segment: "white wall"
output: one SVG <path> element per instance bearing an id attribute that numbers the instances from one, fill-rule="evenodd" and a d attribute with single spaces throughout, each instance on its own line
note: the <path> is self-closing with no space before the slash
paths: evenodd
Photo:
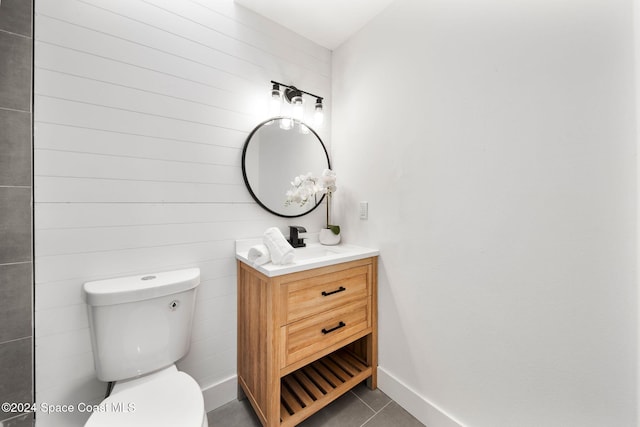
<path id="1" fill-rule="evenodd" d="M 636 427 L 637 387 L 636 177 L 633 0 L 534 0 L 398 0 L 333 54 L 333 152 L 340 188 L 336 195 L 345 240 L 380 247 L 380 386 L 430 427 L 461 424 L 476 427 Z M 357 201 L 369 200 L 369 221 L 358 220 Z"/>
<path id="2" fill-rule="evenodd" d="M 634 0 L 634 23 L 635 45 L 635 66 L 634 73 L 636 76 L 635 86 L 636 92 L 636 146 L 640 145 L 640 78 L 637 77 L 640 75 L 640 0 Z M 637 348 L 638 355 L 637 358 L 637 369 L 636 373 L 637 381 L 637 386 L 636 391 L 640 396 L 640 289 L 637 294 L 638 301 L 637 320 L 638 329 Z M 640 288 L 640 227 L 636 226 L 636 282 Z M 640 153 L 636 149 L 636 162 L 637 166 L 636 175 L 636 181 L 637 189 L 640 189 Z M 636 216 L 640 211 L 640 195 L 636 201 Z M 636 408 L 637 416 L 637 426 L 640 427 L 640 407 Z"/>
<path id="3" fill-rule="evenodd" d="M 235 398 L 236 346 L 236 277 L 233 240 L 261 235 L 268 226 L 302 225 L 311 231 L 323 225 L 322 209 L 302 219 L 282 220 L 260 209 L 244 187 L 240 165 L 243 142 L 253 127 L 266 116 L 271 79 L 290 83 L 330 98 L 331 53 L 228 0 L 207 1 L 41 0 L 35 6 L 35 125 L 36 399 L 38 403 L 63 404 L 101 399 L 107 386 L 95 380 L 86 311 L 81 291 L 84 281 L 195 266 L 201 267 L 202 281 L 198 296 L 191 352 L 178 366 L 192 375 L 202 386 L 209 409 Z M 81 425 L 86 415 L 38 414 L 38 426 Z M 320 133 L 328 144 L 330 120 Z"/>

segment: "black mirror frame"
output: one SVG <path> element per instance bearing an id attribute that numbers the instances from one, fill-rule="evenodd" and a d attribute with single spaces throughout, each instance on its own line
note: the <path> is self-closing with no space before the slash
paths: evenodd
<path id="1" fill-rule="evenodd" d="M 313 207 L 303 213 L 295 215 L 287 215 L 280 213 L 274 211 L 262 203 L 249 184 L 246 169 L 245 161 L 247 149 L 253 135 L 265 124 L 275 120 L 284 119 L 289 119 L 293 120 L 294 124 L 301 124 L 305 126 L 316 136 L 324 151 L 327 162 L 327 168 L 331 170 L 331 163 L 327 149 L 319 135 L 309 126 L 298 120 L 289 118 L 289 117 L 278 116 L 266 120 L 257 125 L 248 136 L 243 147 L 241 164 L 243 177 L 246 187 L 253 199 L 264 209 L 277 216 L 287 218 L 297 218 L 308 214 L 317 208 L 325 198 L 324 194 Z"/>

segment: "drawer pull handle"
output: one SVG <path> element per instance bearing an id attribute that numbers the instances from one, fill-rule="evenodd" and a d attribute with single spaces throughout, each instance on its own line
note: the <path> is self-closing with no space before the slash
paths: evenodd
<path id="1" fill-rule="evenodd" d="M 341 286 L 336 290 L 328 292 L 324 291 L 322 292 L 322 296 L 327 296 L 344 291 L 347 289 L 342 286 Z"/>
<path id="2" fill-rule="evenodd" d="M 323 328 L 322 331 L 323 334 L 327 334 L 343 327 L 347 325 L 344 322 L 340 321 L 338 325 L 334 327 L 329 329 Z"/>

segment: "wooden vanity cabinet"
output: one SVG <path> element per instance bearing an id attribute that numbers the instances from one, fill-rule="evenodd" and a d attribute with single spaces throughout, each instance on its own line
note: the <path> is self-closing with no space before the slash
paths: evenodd
<path id="1" fill-rule="evenodd" d="M 238 362 L 238 398 L 247 397 L 264 427 L 295 426 L 365 379 L 371 389 L 377 388 L 377 257 L 362 259 L 269 278 L 243 262 L 237 260 L 238 280 Z"/>

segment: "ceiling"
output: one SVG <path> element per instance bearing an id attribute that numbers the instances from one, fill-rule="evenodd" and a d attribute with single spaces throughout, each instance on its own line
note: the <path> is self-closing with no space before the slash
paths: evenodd
<path id="1" fill-rule="evenodd" d="M 235 0 L 235 2 L 254 11 L 331 50 L 335 49 L 361 28 L 394 0 Z"/>

